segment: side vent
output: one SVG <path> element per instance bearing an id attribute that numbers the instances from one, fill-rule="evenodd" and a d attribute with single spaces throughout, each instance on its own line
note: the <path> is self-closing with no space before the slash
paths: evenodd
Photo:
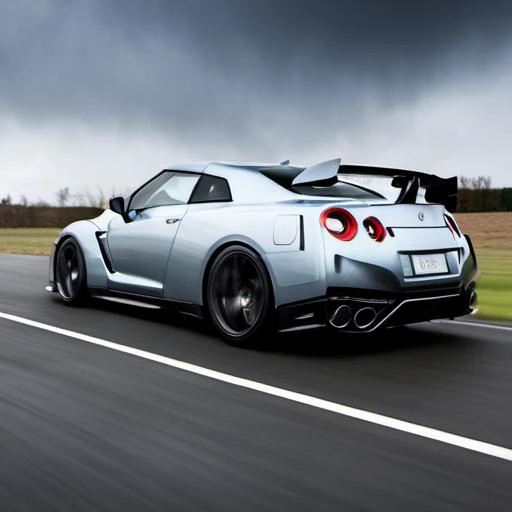
<path id="1" fill-rule="evenodd" d="M 113 263 L 112 257 L 108 246 L 107 235 L 106 231 L 97 231 L 96 235 L 104 263 L 110 273 L 115 273 L 115 269 Z"/>

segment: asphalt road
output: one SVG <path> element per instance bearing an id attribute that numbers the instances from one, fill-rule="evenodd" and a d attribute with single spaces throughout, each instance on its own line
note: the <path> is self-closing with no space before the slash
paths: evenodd
<path id="1" fill-rule="evenodd" d="M 0 319 L 0 511 L 246 511 L 465 510 L 512 510 L 512 462 L 239 387 L 47 331 Z M 0 255 L 0 311 L 290 390 L 512 449 L 512 332 L 469 325 L 423 324 L 362 338 L 331 336 L 321 331 L 276 337 L 273 348 L 260 352 L 231 348 L 214 337 L 202 323 L 189 319 L 98 300 L 83 308 L 69 308 L 43 290 L 47 279 L 47 259 L 41 257 Z"/>

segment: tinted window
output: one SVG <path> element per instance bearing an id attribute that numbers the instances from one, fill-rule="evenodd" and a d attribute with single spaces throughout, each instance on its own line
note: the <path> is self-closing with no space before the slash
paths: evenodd
<path id="1" fill-rule="evenodd" d="M 339 181 L 331 185 L 325 186 L 314 185 L 308 184 L 292 186 L 291 190 L 300 194 L 316 196 L 321 196 L 345 198 L 363 199 L 368 199 L 383 198 L 383 196 L 375 192 L 356 184 L 347 183 Z"/>
<path id="2" fill-rule="evenodd" d="M 223 201 L 230 201 L 232 200 L 228 182 L 224 178 L 214 177 L 216 176 L 203 175 L 190 201 L 191 203 Z"/>
<path id="3" fill-rule="evenodd" d="M 200 176 L 196 174 L 183 173 L 170 171 L 162 173 L 134 194 L 130 203 L 130 210 L 139 210 L 159 206 L 183 204 L 187 203 Z"/>
<path id="4" fill-rule="evenodd" d="M 284 167 L 269 168 L 262 170 L 261 173 L 276 183 L 290 191 L 299 194 L 316 196 L 364 199 L 384 198 L 384 196 L 371 188 L 355 182 L 351 178 L 350 181 L 343 181 L 340 174 L 335 178 L 324 183 L 292 185 L 293 179 L 301 173 L 304 169 L 295 167 L 283 166 Z"/>

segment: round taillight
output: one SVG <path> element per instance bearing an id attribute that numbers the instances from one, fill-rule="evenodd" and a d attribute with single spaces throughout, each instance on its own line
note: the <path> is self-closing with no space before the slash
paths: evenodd
<path id="1" fill-rule="evenodd" d="M 444 216 L 446 225 L 447 225 L 450 230 L 454 235 L 456 234 L 459 238 L 461 237 L 461 233 L 454 219 L 451 217 L 445 214 Z"/>
<path id="2" fill-rule="evenodd" d="M 381 242 L 385 239 L 386 235 L 386 231 L 384 227 L 380 221 L 375 217 L 369 217 L 364 220 L 363 224 L 368 234 L 371 239 L 377 242 Z"/>
<path id="3" fill-rule="evenodd" d="M 358 228 L 357 227 L 357 222 L 351 213 L 344 209 L 340 208 L 330 208 L 321 213 L 321 223 L 331 235 L 340 240 L 345 241 L 350 241 L 356 236 Z"/>

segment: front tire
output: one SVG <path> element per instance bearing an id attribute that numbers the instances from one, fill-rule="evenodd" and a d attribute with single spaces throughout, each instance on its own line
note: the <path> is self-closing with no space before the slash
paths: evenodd
<path id="1" fill-rule="evenodd" d="M 68 238 L 59 246 L 55 259 L 55 280 L 57 291 L 62 301 L 71 305 L 76 305 L 83 302 L 87 296 L 86 271 L 85 260 L 81 249 L 77 241 L 72 238 Z"/>
<path id="2" fill-rule="evenodd" d="M 206 300 L 209 316 L 216 330 L 230 345 L 245 346 L 261 345 L 264 333 L 269 330 L 273 307 L 273 297 L 272 288 L 266 267 L 260 257 L 253 251 L 243 246 L 234 245 L 226 248 L 218 254 L 212 265 L 207 278 L 206 295 Z"/>

